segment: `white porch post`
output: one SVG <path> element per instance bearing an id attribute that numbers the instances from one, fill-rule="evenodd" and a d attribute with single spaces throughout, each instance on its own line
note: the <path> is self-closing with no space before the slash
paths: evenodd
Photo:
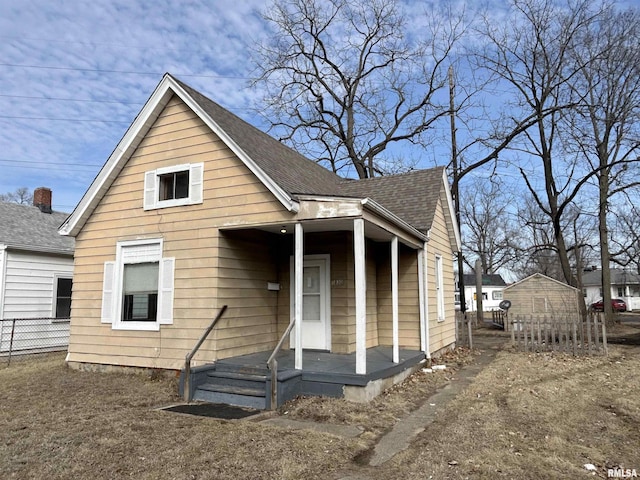
<path id="1" fill-rule="evenodd" d="M 356 324 L 356 374 L 366 374 L 366 273 L 365 252 L 364 219 L 354 219 L 354 247 L 355 279 L 355 302 Z"/>
<path id="2" fill-rule="evenodd" d="M 426 322 L 425 299 L 425 284 L 426 286 L 424 271 L 424 266 L 425 260 L 424 255 L 425 253 L 423 249 L 417 250 L 418 270 L 419 310 L 420 331 L 421 347 L 421 351 L 426 352 L 426 343 L 427 345 L 425 329 Z"/>
<path id="3" fill-rule="evenodd" d="M 301 370 L 303 366 L 302 363 L 302 321 L 303 309 L 302 307 L 303 297 L 302 293 L 303 289 L 303 264 L 304 258 L 303 229 L 301 223 L 296 223 L 294 231 L 294 298 L 295 332 L 295 369 Z"/>
<path id="4" fill-rule="evenodd" d="M 398 289 L 398 237 L 394 236 L 391 242 L 391 277 L 392 297 L 392 330 L 393 352 L 393 363 L 399 363 L 399 334 Z"/>
<path id="5" fill-rule="evenodd" d="M 422 249 L 419 253 L 419 279 L 422 278 L 422 284 L 421 291 L 422 297 L 421 316 L 423 320 L 421 323 L 422 330 L 422 334 L 423 351 L 425 352 L 426 358 L 431 359 L 430 346 L 429 321 L 429 293 L 428 270 L 428 254 L 427 243 L 425 242 Z M 421 266 L 420 263 L 420 259 L 422 259 Z"/>

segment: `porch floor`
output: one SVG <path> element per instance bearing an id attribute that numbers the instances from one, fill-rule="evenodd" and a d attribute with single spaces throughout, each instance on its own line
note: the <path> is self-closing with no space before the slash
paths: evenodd
<path id="1" fill-rule="evenodd" d="M 373 380 L 390 377 L 416 365 L 426 358 L 424 352 L 416 350 L 399 349 L 399 363 L 393 363 L 392 358 L 392 346 L 379 346 L 366 349 L 366 374 L 362 375 L 355 374 L 356 354 L 340 354 L 323 351 L 303 350 L 303 363 L 302 373 L 303 379 L 311 381 L 363 386 Z M 215 362 L 219 365 L 241 368 L 265 368 L 271 352 L 267 351 L 223 359 Z M 295 370 L 295 350 L 283 350 L 277 355 L 278 371 Z"/>

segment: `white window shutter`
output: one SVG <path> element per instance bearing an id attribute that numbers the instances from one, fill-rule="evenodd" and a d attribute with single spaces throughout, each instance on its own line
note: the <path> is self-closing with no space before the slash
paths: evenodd
<path id="1" fill-rule="evenodd" d="M 112 260 L 104 263 L 103 289 L 102 296 L 101 323 L 112 323 L 114 319 L 113 317 L 114 305 L 115 263 Z"/>
<path id="2" fill-rule="evenodd" d="M 201 203 L 203 202 L 203 174 L 204 164 L 202 163 L 190 164 L 190 193 L 189 191 L 190 202 L 194 204 Z"/>
<path id="3" fill-rule="evenodd" d="M 157 319 L 159 324 L 173 324 L 173 308 L 174 286 L 174 270 L 175 258 L 163 258 L 160 263 L 160 267 L 158 305 L 158 312 Z"/>
<path id="4" fill-rule="evenodd" d="M 157 195 L 156 188 L 156 174 L 155 170 L 153 171 L 149 171 L 145 173 L 144 182 L 144 193 L 143 206 L 144 210 L 147 210 L 155 208 Z"/>

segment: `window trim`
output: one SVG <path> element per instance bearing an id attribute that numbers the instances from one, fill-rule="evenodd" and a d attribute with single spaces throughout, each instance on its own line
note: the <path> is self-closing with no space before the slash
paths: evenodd
<path id="1" fill-rule="evenodd" d="M 145 172 L 144 177 L 143 206 L 143 210 L 150 210 L 203 203 L 203 184 L 204 162 L 197 163 L 188 163 L 159 168 Z M 160 177 L 165 175 L 178 173 L 186 171 L 189 171 L 189 193 L 187 197 L 183 198 L 164 200 L 159 200 L 160 192 Z"/>
<path id="2" fill-rule="evenodd" d="M 71 280 L 72 284 L 72 292 L 73 290 L 73 276 L 70 274 L 56 273 L 53 275 L 52 310 L 51 317 L 53 322 L 64 322 L 68 321 L 71 317 L 57 317 L 57 311 L 58 289 L 58 283 L 59 279 L 66 279 Z M 70 301 L 70 314 L 71 312 L 71 305 L 72 295 L 69 297 Z"/>
<path id="3" fill-rule="evenodd" d="M 113 280 L 111 293 L 112 297 L 112 302 L 110 314 L 112 321 L 112 329 L 121 330 L 159 331 L 161 323 L 168 323 L 161 321 L 160 307 L 163 272 L 165 259 L 162 255 L 163 249 L 163 238 L 148 239 L 121 241 L 117 242 L 116 247 L 116 260 L 114 264 Z M 148 263 L 153 261 L 158 261 L 158 281 L 157 312 L 155 321 L 146 321 L 124 320 L 122 318 L 123 302 L 124 264 Z M 134 257 L 125 260 L 126 249 L 145 245 L 158 245 L 158 255 L 153 257 L 153 259 L 148 258 L 142 259 Z"/>

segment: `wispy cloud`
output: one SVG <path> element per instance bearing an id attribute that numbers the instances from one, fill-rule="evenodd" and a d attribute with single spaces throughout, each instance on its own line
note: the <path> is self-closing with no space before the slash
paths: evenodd
<path id="1" fill-rule="evenodd" d="M 248 62 L 252 43 L 259 40 L 265 28 L 258 11 L 266 5 L 263 1 L 146 1 L 86 1 L 10 0 L 0 3 L 0 119 L 0 192 L 12 191 L 21 186 L 32 188 L 45 184 L 54 190 L 54 208 L 70 211 L 74 207 L 163 74 L 168 71 L 214 97 L 216 101 L 240 115 L 250 115 L 253 95 L 246 85 L 252 68 Z"/>

